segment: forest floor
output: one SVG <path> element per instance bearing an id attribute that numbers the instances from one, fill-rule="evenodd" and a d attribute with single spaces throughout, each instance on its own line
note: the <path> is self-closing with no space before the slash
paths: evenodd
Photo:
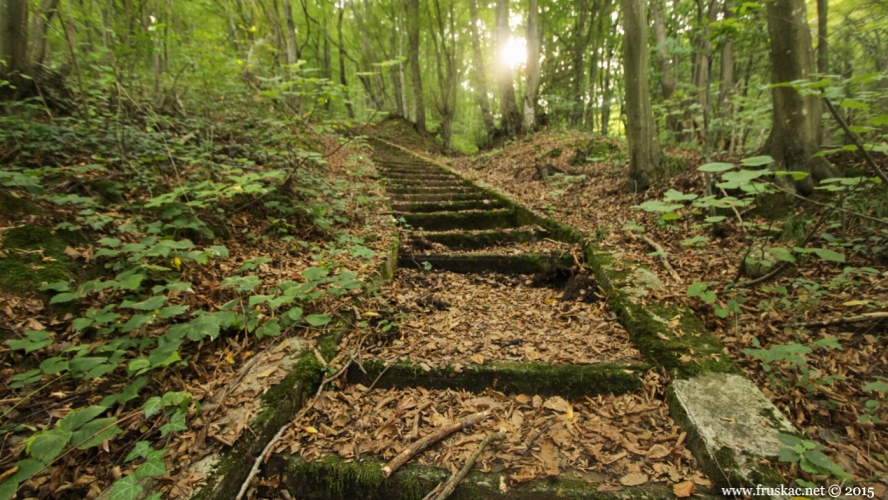
<path id="1" fill-rule="evenodd" d="M 319 134 L 310 146 L 324 156 L 296 184 L 283 198 L 268 189 L 283 180 L 265 151 L 235 152 L 236 138 L 218 136 L 214 146 L 232 170 L 211 174 L 185 154 L 153 184 L 92 166 L 93 156 L 36 151 L 25 163 L 61 165 L 45 174 L 41 197 L 17 187 L 0 191 L 0 332 L 7 341 L 0 350 L 3 423 L 0 483 L 15 478 L 38 436 L 51 434 L 75 408 L 106 406 L 106 397 L 130 394 L 104 414 L 117 418 L 114 434 L 93 433 L 93 446 L 67 446 L 42 454 L 47 465 L 18 487 L 21 496 L 43 498 L 96 498 L 115 481 L 136 476 L 151 456 L 133 459 L 131 450 L 145 442 L 162 449 L 163 473 L 144 485 L 170 498 L 185 498 L 207 485 L 211 475 L 194 464 L 224 452 L 240 456 L 243 478 L 257 455 L 269 461 L 249 493 L 255 498 L 287 497 L 285 485 L 319 499 L 350 481 L 374 489 L 377 471 L 352 470 L 324 479 L 323 459 L 333 454 L 348 465 L 370 457 L 382 462 L 449 423 L 486 411 L 495 415 L 419 454 L 416 463 L 455 472 L 488 434 L 504 428 L 509 436 L 483 453 L 476 468 L 497 478 L 497 485 L 475 478 L 475 486 L 504 494 L 524 484 L 556 475 L 593 486 L 600 494 L 707 495 L 714 484 L 702 472 L 664 401 L 671 375 L 641 355 L 585 265 L 580 245 L 535 236 L 540 228 L 512 222 L 497 203 L 442 171 L 429 174 L 419 193 L 406 181 L 416 174 L 400 154 Z M 627 193 L 624 144 L 578 132 L 546 131 L 473 156 L 443 157 L 434 140 L 390 119 L 364 132 L 421 153 L 539 213 L 578 229 L 586 241 L 646 266 L 666 285 L 649 298 L 692 308 L 725 347 L 725 351 L 807 438 L 825 447 L 828 456 L 880 498 L 886 497 L 888 403 L 884 392 L 863 389 L 870 383 L 888 380 L 888 342 L 885 319 L 807 326 L 799 325 L 885 310 L 888 299 L 888 257 L 866 224 L 849 224 L 845 263 L 805 260 L 762 285 L 741 288 L 730 315 L 725 285 L 739 275 L 751 236 L 767 234 L 768 221 L 758 212 L 740 213 L 745 225 L 729 218 L 713 230 L 696 226 L 691 216 L 671 222 L 633 207 L 673 190 L 701 194 L 704 185 L 699 154 L 673 150 L 661 179 L 643 195 Z M 197 317 L 235 311 L 210 334 L 181 341 L 177 360 L 160 359 L 132 339 L 161 339 L 187 320 L 184 311 L 202 311 Z M 312 408 L 287 416 L 277 442 L 258 428 L 292 372 L 318 377 L 302 402 Z M 114 348 L 124 351 L 101 374 L 91 361 L 72 377 L 48 368 L 72 352 L 82 360 L 99 360 L 115 327 L 123 334 Z M 401 247 L 400 267 L 386 284 L 377 283 L 396 240 Z M 689 284 L 703 282 L 719 295 L 713 306 L 688 295 Z M 820 480 L 794 463 L 777 465 L 788 485 L 795 479 Z M 467 214 L 456 224 L 435 215 L 433 204 L 443 201 Z M 145 282 L 126 289 L 126 262 L 140 262 Z M 204 131 L 182 125 L 172 136 L 184 148 Z M 668 272 L 641 234 L 665 248 L 676 274 Z M 103 279 L 118 284 L 68 297 L 77 285 Z M 289 288 L 300 290 L 299 307 L 278 309 Z M 789 247 L 804 235 L 802 225 L 776 236 Z M 748 353 L 787 346 L 789 355 L 758 359 Z M 188 211 L 212 223 L 213 232 L 189 225 Z M 446 476 L 432 474 L 419 480 L 424 494 Z M 862 163 L 850 153 L 832 159 L 855 169 Z M 157 370 L 138 380 L 143 357 Z M 162 396 L 164 412 L 148 411 L 149 402 Z M 158 241 L 184 241 L 181 247 L 160 249 Z M 546 365 L 540 374 L 508 371 Z M 98 318 L 119 302 L 114 319 Z M 163 293 L 163 304 L 139 306 Z M 554 274 L 536 266 L 557 262 Z M 157 201 L 167 191 L 181 197 Z M 453 241 L 474 242 L 453 250 Z M 263 203 L 250 202 L 253 189 Z M 205 199 L 208 205 L 179 203 Z"/>

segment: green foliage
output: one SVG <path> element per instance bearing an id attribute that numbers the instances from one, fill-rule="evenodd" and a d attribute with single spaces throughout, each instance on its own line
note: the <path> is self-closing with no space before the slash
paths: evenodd
<path id="1" fill-rule="evenodd" d="M 851 475 L 846 472 L 839 466 L 830 460 L 823 452 L 825 448 L 821 445 L 809 440 L 802 439 L 794 435 L 780 433 L 777 438 L 786 446 L 780 449 L 778 459 L 782 462 L 792 463 L 797 462 L 802 470 L 812 475 L 834 477 L 840 480 L 850 479 Z M 796 479 L 797 483 L 804 487 L 816 487 L 816 485 L 802 479 Z"/>

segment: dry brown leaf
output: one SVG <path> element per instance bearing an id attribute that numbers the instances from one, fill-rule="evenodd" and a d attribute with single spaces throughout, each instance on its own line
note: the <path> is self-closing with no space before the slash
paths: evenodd
<path id="1" fill-rule="evenodd" d="M 696 487 L 693 481 L 689 480 L 673 485 L 673 492 L 677 498 L 685 498 L 689 497 L 696 491 Z"/>
<path id="2" fill-rule="evenodd" d="M 555 396 L 548 399 L 544 402 L 543 407 L 549 409 L 563 413 L 566 413 L 570 407 L 570 404 L 565 400 L 559 396 Z"/>
<path id="3" fill-rule="evenodd" d="M 671 453 L 671 449 L 668 448 L 661 444 L 655 444 L 646 452 L 646 456 L 651 459 L 658 459 L 663 458 L 667 456 Z"/>
<path id="4" fill-rule="evenodd" d="M 615 485 L 606 484 L 602 484 L 597 487 L 596 491 L 599 493 L 613 493 L 623 491 L 623 488 Z"/>
<path id="5" fill-rule="evenodd" d="M 552 443 L 546 440 L 541 446 L 541 449 L 539 457 L 543 465 L 545 471 L 548 475 L 553 476 L 560 474 L 560 468 L 561 462 L 559 454 Z"/>
<path id="6" fill-rule="evenodd" d="M 631 473 L 624 476 L 620 479 L 620 483 L 626 486 L 635 486 L 643 484 L 647 482 L 648 478 L 647 474 L 639 472 Z"/>
<path id="7" fill-rule="evenodd" d="M 278 368 L 279 367 L 275 366 L 257 374 L 257 379 L 266 378 L 274 373 Z"/>
<path id="8" fill-rule="evenodd" d="M 484 364 L 485 359 L 483 355 L 479 353 L 477 353 L 471 356 L 471 360 L 480 365 Z"/>

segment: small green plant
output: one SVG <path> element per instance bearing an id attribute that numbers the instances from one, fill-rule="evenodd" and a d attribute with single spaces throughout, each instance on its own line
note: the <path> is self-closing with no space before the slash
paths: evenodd
<path id="1" fill-rule="evenodd" d="M 824 447 L 812 441 L 800 438 L 794 435 L 781 433 L 777 437 L 786 447 L 779 449 L 778 461 L 786 463 L 798 463 L 802 470 L 813 475 L 834 477 L 840 480 L 850 479 L 851 475 L 846 472 L 838 465 L 831 461 L 827 455 L 823 453 Z M 795 483 L 807 488 L 814 488 L 817 484 L 797 478 Z"/>

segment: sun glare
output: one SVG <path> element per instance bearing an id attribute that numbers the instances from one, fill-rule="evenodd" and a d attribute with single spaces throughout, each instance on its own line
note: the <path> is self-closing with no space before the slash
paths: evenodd
<path id="1" fill-rule="evenodd" d="M 510 67 L 514 69 L 521 65 L 525 64 L 526 60 L 526 40 L 522 37 L 510 37 L 501 57 L 503 61 L 507 63 Z"/>

